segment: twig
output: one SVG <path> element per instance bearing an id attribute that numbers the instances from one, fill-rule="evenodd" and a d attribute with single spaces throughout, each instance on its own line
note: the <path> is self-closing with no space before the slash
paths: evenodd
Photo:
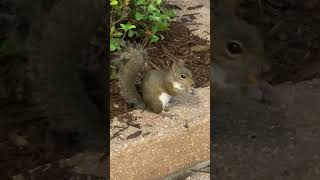
<path id="1" fill-rule="evenodd" d="M 163 51 L 167 56 L 169 58 L 174 62 L 176 62 L 176 59 L 175 61 L 176 57 L 171 54 L 168 50 L 169 49 L 166 49 L 162 44 L 161 47 L 163 50 Z"/>

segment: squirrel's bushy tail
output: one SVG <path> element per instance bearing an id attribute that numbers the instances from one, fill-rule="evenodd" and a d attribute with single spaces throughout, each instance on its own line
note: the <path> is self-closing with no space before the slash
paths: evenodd
<path id="1" fill-rule="evenodd" d="M 139 74 L 140 74 L 144 67 L 147 56 L 146 50 L 139 46 L 128 46 L 123 52 L 119 53 L 120 56 L 118 60 L 120 61 L 120 65 L 118 75 L 120 93 L 123 97 L 128 103 L 132 103 L 137 106 L 140 107 L 144 107 L 143 99 L 136 89 L 136 80 Z"/>

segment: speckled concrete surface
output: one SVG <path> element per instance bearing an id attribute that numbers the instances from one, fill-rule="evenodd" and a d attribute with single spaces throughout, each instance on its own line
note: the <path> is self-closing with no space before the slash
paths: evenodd
<path id="1" fill-rule="evenodd" d="M 190 30 L 192 30 L 192 33 L 204 39 L 210 40 L 210 0 L 196 0 L 198 1 L 192 0 L 168 0 L 169 4 L 176 5 L 182 9 L 180 10 L 176 9 L 177 15 L 177 19 L 183 21 Z"/>
<path id="2" fill-rule="evenodd" d="M 111 138 L 110 169 L 110 175 L 112 180 L 143 180 L 158 179 L 174 172 L 181 170 L 198 163 L 209 159 L 210 149 L 210 88 L 202 88 L 196 90 L 196 95 L 185 96 L 176 98 L 169 110 L 164 117 L 147 111 L 141 112 L 141 110 L 133 111 L 132 115 L 136 119 L 130 125 L 123 121 L 121 122 L 115 118 L 111 126 Z"/>

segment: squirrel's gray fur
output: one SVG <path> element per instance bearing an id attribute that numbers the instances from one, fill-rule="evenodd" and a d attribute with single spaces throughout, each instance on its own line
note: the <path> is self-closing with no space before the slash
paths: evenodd
<path id="1" fill-rule="evenodd" d="M 139 75 L 139 74 L 143 73 L 144 68 L 145 68 L 147 57 L 147 53 L 145 49 L 140 45 L 131 45 L 129 44 L 126 49 L 122 52 L 119 53 L 119 58 L 117 59 L 119 62 L 118 82 L 120 90 L 120 93 L 125 100 L 129 103 L 131 103 L 138 107 L 143 108 L 145 107 L 142 97 L 139 93 L 136 87 L 136 80 Z"/>

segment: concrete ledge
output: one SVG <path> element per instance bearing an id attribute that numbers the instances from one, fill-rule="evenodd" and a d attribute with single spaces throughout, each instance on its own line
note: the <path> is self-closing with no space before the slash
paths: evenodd
<path id="1" fill-rule="evenodd" d="M 210 88 L 202 88 L 196 90 L 196 95 L 187 97 L 180 97 L 176 99 L 174 106 L 170 107 L 165 117 L 152 113 L 146 111 L 142 112 L 139 110 L 131 112 L 129 116 L 114 119 L 111 128 L 111 133 L 110 171 L 110 176 L 112 180 L 141 180 L 160 179 L 169 174 L 179 171 L 196 164 L 210 159 Z"/>

